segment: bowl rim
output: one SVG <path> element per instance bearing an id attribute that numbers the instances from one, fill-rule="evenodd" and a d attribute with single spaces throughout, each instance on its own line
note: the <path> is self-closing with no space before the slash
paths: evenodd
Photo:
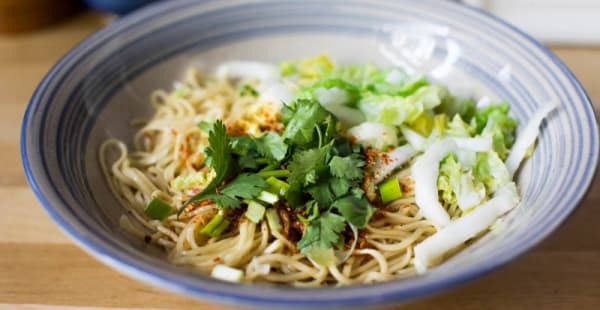
<path id="1" fill-rule="evenodd" d="M 177 283 L 177 279 L 168 277 L 168 271 L 158 275 L 157 270 L 149 269 L 116 256 L 109 245 L 82 236 L 78 228 L 61 214 L 44 194 L 27 157 L 27 146 L 25 142 L 28 131 L 27 122 L 36 103 L 37 95 L 52 78 L 67 60 L 75 56 L 83 49 L 107 33 L 112 37 L 118 36 L 118 32 L 110 33 L 115 29 L 131 27 L 138 20 L 144 20 L 155 14 L 168 10 L 174 10 L 196 2 L 191 1 L 168 1 L 152 4 L 101 28 L 80 42 L 56 62 L 37 86 L 26 108 L 22 122 L 20 147 L 21 157 L 27 180 L 36 197 L 52 220 L 77 244 L 84 250 L 104 263 L 136 279 L 175 292 L 200 299 L 230 304 L 241 304 L 272 307 L 277 306 L 297 307 L 312 306 L 349 306 L 356 307 L 374 303 L 379 304 L 403 301 L 442 291 L 482 276 L 503 266 L 526 253 L 559 228 L 581 203 L 591 190 L 591 185 L 598 174 L 598 122 L 594 106 L 585 90 L 570 69 L 551 51 L 534 38 L 498 17 L 479 8 L 449 1 L 443 5 L 454 6 L 457 10 L 464 9 L 496 22 L 510 31 L 510 35 L 519 37 L 538 48 L 540 52 L 549 57 L 582 96 L 581 101 L 591 109 L 593 122 L 587 124 L 594 133 L 593 164 L 596 168 L 576 201 L 572 201 L 567 205 L 568 211 L 554 222 L 552 228 L 539 235 L 529 239 L 526 245 L 492 263 L 445 278 L 441 281 L 390 293 L 376 300 L 366 300 L 332 297 L 325 302 L 307 300 L 298 294 L 295 299 L 274 300 L 268 296 L 264 297 L 247 294 L 237 294 L 231 291 L 222 296 L 214 292 L 204 291 L 184 283 Z M 296 291 L 309 292 L 309 290 L 295 289 Z M 436 3 L 432 0 L 426 0 L 431 3 Z"/>

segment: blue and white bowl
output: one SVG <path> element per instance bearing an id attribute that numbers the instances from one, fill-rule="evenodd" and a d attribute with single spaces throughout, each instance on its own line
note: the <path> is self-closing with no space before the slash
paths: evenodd
<path id="1" fill-rule="evenodd" d="M 351 1 L 262 1 L 167 1 L 155 4 L 116 21 L 83 41 L 56 64 L 39 85 L 29 103 L 22 126 L 22 158 L 29 183 L 50 217 L 82 247 L 103 262 L 133 277 L 162 288 L 194 297 L 219 302 L 257 306 L 320 306 L 358 306 L 396 302 L 434 293 L 490 272 L 529 250 L 556 229 L 578 205 L 590 185 L 598 160 L 598 130 L 592 106 L 580 84 L 566 66 L 553 54 L 526 34 L 487 13 L 448 1 Z M 132 118 L 150 115 L 149 94 L 155 88 L 169 88 L 188 66 L 199 66 L 206 69 L 223 60 L 242 59 L 274 62 L 324 53 L 341 62 L 372 62 L 388 65 L 400 65 L 450 85 L 454 92 L 510 101 L 513 113 L 523 124 L 539 105 L 552 101 L 559 102 L 560 110 L 544 123 L 536 151 L 521 170 L 519 178 L 522 204 L 509 215 L 501 226 L 443 264 L 420 276 L 372 285 L 337 288 L 302 289 L 272 285 L 244 285 L 221 282 L 168 264 L 161 251 L 150 251 L 118 229 L 118 220 L 123 210 L 109 191 L 100 172 L 97 155 L 99 144 L 109 136 L 131 141 L 133 130 L 127 125 Z"/>

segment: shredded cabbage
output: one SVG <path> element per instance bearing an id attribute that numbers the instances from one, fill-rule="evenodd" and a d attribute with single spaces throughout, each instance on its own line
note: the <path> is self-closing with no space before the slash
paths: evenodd
<path id="1" fill-rule="evenodd" d="M 442 99 L 447 93 L 446 87 L 438 85 L 420 87 L 414 94 L 404 97 L 385 95 L 378 95 L 370 93 L 364 94 L 358 105 L 360 110 L 364 113 L 367 121 L 372 122 L 376 122 L 392 126 L 399 126 L 405 123 L 411 123 L 417 119 L 426 109 L 430 109 L 440 104 Z"/>
<path id="2" fill-rule="evenodd" d="M 491 194 L 495 193 L 498 189 L 511 181 L 511 177 L 506 166 L 497 153 L 493 151 L 489 152 L 483 153 L 478 153 L 477 156 L 476 162 L 473 168 L 473 174 L 476 181 L 484 183 L 486 188 L 489 192 Z"/>
<path id="3" fill-rule="evenodd" d="M 393 146 L 397 145 L 397 141 L 396 130 L 393 128 L 380 123 L 364 122 L 357 126 L 353 127 L 348 130 L 348 134 L 355 139 L 356 142 L 362 145 L 371 147 L 380 150 L 382 150 L 389 146 Z"/>
<path id="4" fill-rule="evenodd" d="M 383 160 L 379 157 L 373 169 L 372 174 L 374 176 L 374 180 L 375 184 L 376 184 L 384 180 L 388 175 L 401 166 L 407 162 L 415 155 L 417 151 L 410 145 L 405 145 L 396 148 L 390 152 L 386 153 L 387 160 Z"/>
<path id="5" fill-rule="evenodd" d="M 463 120 L 461 116 L 457 114 L 452 119 L 447 125 L 447 126 L 443 132 L 446 135 L 456 137 L 469 137 L 473 135 L 474 129 L 465 122 Z"/>
<path id="6" fill-rule="evenodd" d="M 418 89 L 423 86 L 428 85 L 428 81 L 422 76 L 412 76 L 397 68 L 392 68 L 394 69 L 383 70 L 371 75 L 364 83 L 364 88 L 376 94 L 398 96 L 405 96 L 413 94 Z"/>
<path id="7" fill-rule="evenodd" d="M 438 227 L 443 227 L 450 223 L 450 218 L 443 206 L 439 203 L 438 196 L 437 181 L 439 170 L 439 163 L 448 153 L 453 152 L 457 149 L 456 143 L 451 139 L 443 139 L 436 142 L 429 147 L 424 154 L 417 158 L 411 169 L 411 173 L 415 183 L 414 190 L 416 202 L 423 216 L 429 220 Z"/>
<path id="8" fill-rule="evenodd" d="M 413 262 L 418 273 L 423 273 L 431 266 L 441 260 L 445 253 L 456 247 L 490 227 L 499 217 L 512 209 L 518 204 L 519 200 L 515 184 L 511 182 L 499 189 L 495 196 L 483 204 L 477 207 L 472 211 L 463 215 L 446 226 L 414 247 L 414 258 Z"/>
<path id="9" fill-rule="evenodd" d="M 215 178 L 215 173 L 212 169 L 208 171 L 200 171 L 194 172 L 184 176 L 179 176 L 172 180 L 170 186 L 175 190 L 181 191 L 196 188 L 203 188 Z"/>
<path id="10" fill-rule="evenodd" d="M 442 257 L 446 252 L 487 228 L 500 216 L 515 206 L 520 198 L 511 177 L 522 160 L 532 152 L 541 122 L 556 105 L 548 105 L 535 112 L 527 126 L 516 136 L 517 121 L 509 115 L 509 105 L 505 102 L 477 107 L 475 100 L 452 97 L 444 85 L 430 84 L 425 77 L 410 75 L 398 68 L 380 69 L 372 65 L 334 66 L 325 56 L 283 63 L 280 74 L 299 86 L 296 98 L 315 100 L 338 119 L 339 130 L 346 130 L 352 140 L 364 146 L 382 150 L 394 148 L 367 169 L 373 178 L 362 186 L 370 200 L 375 198 L 373 187 L 420 153 L 410 168 L 414 184 L 415 201 L 422 215 L 440 230 L 415 248 L 415 267 L 422 272 Z M 348 253 L 316 247 L 305 249 L 307 257 L 321 265 L 330 266 Z M 452 221 L 444 206 L 460 207 L 463 212 L 458 219 Z"/>
<path id="11" fill-rule="evenodd" d="M 559 106 L 556 102 L 552 102 L 539 108 L 535 111 L 524 128 L 517 137 L 516 142 L 509 155 L 506 161 L 506 165 L 509 173 L 512 176 L 517 169 L 527 153 L 529 148 L 533 146 L 539 133 L 539 128 L 544 118 L 553 110 Z"/>
<path id="12" fill-rule="evenodd" d="M 508 115 L 509 106 L 508 103 L 502 103 L 500 104 L 488 106 L 476 112 L 474 119 L 474 124 L 476 127 L 476 132 L 482 136 L 492 138 L 494 149 L 503 160 L 508 153 L 508 151 L 513 145 L 515 137 L 515 132 L 517 125 L 517 121 Z"/>
<path id="13" fill-rule="evenodd" d="M 455 158 L 454 153 L 446 157 L 440 166 L 440 171 L 437 184 L 443 200 L 449 205 L 458 205 L 462 211 L 466 211 L 480 204 L 486 196 L 485 186 L 479 182 L 475 183 L 471 171 L 463 171 L 463 167 L 461 165 Z"/>

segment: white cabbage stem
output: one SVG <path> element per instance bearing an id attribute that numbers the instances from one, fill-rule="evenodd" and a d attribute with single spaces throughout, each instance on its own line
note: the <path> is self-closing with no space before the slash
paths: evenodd
<path id="1" fill-rule="evenodd" d="M 432 222 L 439 228 L 448 225 L 450 221 L 450 217 L 439 201 L 438 196 L 437 180 L 439 173 L 439 165 L 441 160 L 451 152 L 455 153 L 461 150 L 466 150 L 484 152 L 491 150 L 491 140 L 484 138 L 444 138 L 432 144 L 416 161 L 411 168 L 411 173 L 415 183 L 414 189 L 416 202 L 423 216 Z"/>
<path id="2" fill-rule="evenodd" d="M 415 256 L 413 262 L 418 273 L 422 273 L 426 271 L 428 267 L 433 265 L 442 259 L 445 253 L 462 244 L 487 229 L 502 215 L 514 208 L 519 203 L 519 198 L 514 181 L 500 188 L 492 199 L 474 209 L 474 210 L 453 221 L 447 226 L 414 247 Z"/>
<path id="3" fill-rule="evenodd" d="M 552 102 L 539 108 L 535 111 L 522 131 L 520 131 L 508 157 L 505 162 L 510 175 L 511 177 L 515 173 L 524 158 L 527 151 L 535 142 L 539 134 L 539 128 L 544 118 L 553 110 L 559 106 L 556 102 Z"/>

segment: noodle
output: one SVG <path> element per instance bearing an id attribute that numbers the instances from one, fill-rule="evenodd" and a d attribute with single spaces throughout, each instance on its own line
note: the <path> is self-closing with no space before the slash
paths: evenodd
<path id="1" fill-rule="evenodd" d="M 360 235 L 360 241 L 348 259 L 339 266 L 321 267 L 297 252 L 295 242 L 279 232 L 270 230 L 265 220 L 258 225 L 240 217 L 231 231 L 218 237 L 208 237 L 198 232 L 217 212 L 216 206 L 209 204 L 189 208 L 178 217 L 173 214 L 162 221 L 149 219 L 143 212 L 147 202 L 157 197 L 178 208 L 198 191 L 175 189 L 172 185 L 176 178 L 209 171 L 204 162 L 208 136 L 196 125 L 202 121 L 222 119 L 231 131 L 239 128 L 251 135 L 256 135 L 277 125 L 277 116 L 272 105 L 251 96 L 240 96 L 236 86 L 241 84 L 256 85 L 257 81 L 249 80 L 233 82 L 226 79 L 203 79 L 198 71 L 190 70 L 179 90 L 171 93 L 159 90 L 151 94 L 151 104 L 157 112 L 147 121 L 135 121 L 141 127 L 134 137 L 131 151 L 122 140 L 110 139 L 103 143 L 99 151 L 100 164 L 109 187 L 126 211 L 126 216 L 138 232 L 143 229 L 147 241 L 165 249 L 169 261 L 174 264 L 190 266 L 203 273 L 209 273 L 214 266 L 221 263 L 244 270 L 244 280 L 250 282 L 277 282 L 301 287 L 324 285 L 347 285 L 376 282 L 413 275 L 416 271 L 412 263 L 414 244 L 436 232 L 436 228 L 419 213 L 412 189 L 414 185 L 408 167 L 395 174 L 403 189 L 403 197 L 380 209 Z M 447 210 L 452 217 L 460 216 L 460 210 L 454 207 Z"/>

